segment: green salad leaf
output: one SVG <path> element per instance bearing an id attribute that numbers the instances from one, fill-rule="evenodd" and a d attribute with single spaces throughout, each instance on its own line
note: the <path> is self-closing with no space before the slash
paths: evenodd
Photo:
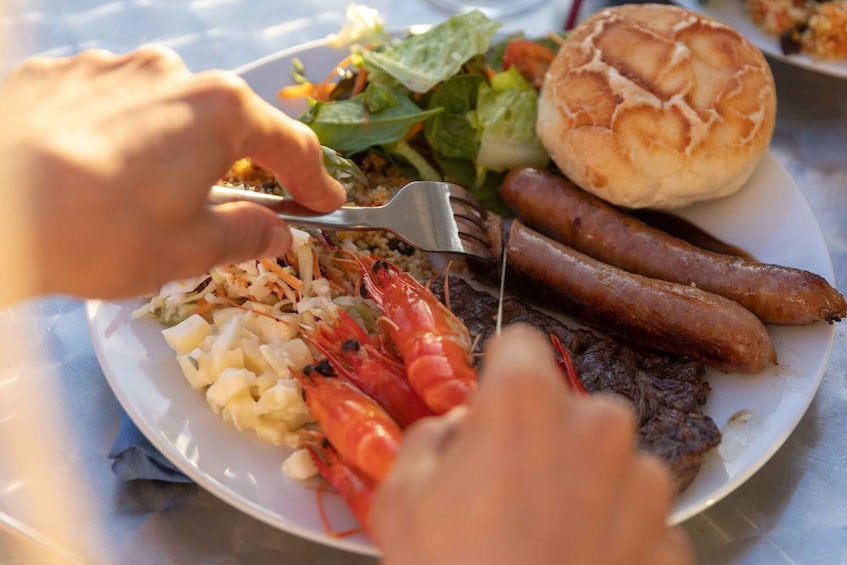
<path id="1" fill-rule="evenodd" d="M 484 84 L 480 86 L 477 103 L 476 114 L 482 133 L 479 152 L 476 159 L 477 166 L 496 171 L 502 171 L 523 166 L 545 167 L 549 161 L 549 155 L 535 134 L 538 98 L 535 90 L 513 66 L 507 71 L 499 73 L 492 78 L 490 87 Z"/>
<path id="2" fill-rule="evenodd" d="M 488 49 L 492 39 L 502 24 L 491 20 L 478 10 L 456 15 L 423 33 L 383 44 L 372 50 L 363 53 L 364 67 L 371 72 L 388 74 L 413 92 L 424 93 L 456 74 L 465 62 L 477 55 L 484 54 Z"/>
<path id="3" fill-rule="evenodd" d="M 508 41 L 520 36 L 513 35 L 493 44 L 501 24 L 491 20 L 478 10 L 456 15 L 423 33 L 379 43 L 371 50 L 354 45 L 351 50 L 354 70 L 336 85 L 328 101 L 315 101 L 301 119 L 314 130 L 323 145 L 331 147 L 341 154 L 332 156 L 331 165 L 351 178 L 356 176 L 344 158 L 368 150 L 380 151 L 406 175 L 423 179 L 443 179 L 467 187 L 488 208 L 506 216 L 511 214 L 500 198 L 498 189 L 507 171 L 522 166 L 546 167 L 550 157 L 535 134 L 538 101 L 536 89 L 514 67 L 502 72 L 502 60 Z M 352 98 L 353 86 L 361 76 L 355 72 L 366 72 L 367 88 Z M 423 124 L 423 131 L 413 130 Z"/>
<path id="4" fill-rule="evenodd" d="M 460 74 L 452 77 L 442 84 L 430 97 L 428 109 L 442 108 L 442 112 L 425 121 L 424 131 L 427 141 L 435 152 L 447 158 L 475 159 L 479 150 L 479 137 L 477 129 L 469 116 L 475 107 L 480 85 L 484 84 L 484 79 L 480 75 Z"/>
<path id="5" fill-rule="evenodd" d="M 441 112 L 441 109 L 422 110 L 404 95 L 389 96 L 385 89 L 368 91 L 346 100 L 331 102 L 316 102 L 300 119 L 316 133 L 321 143 L 347 155 L 351 155 L 374 146 L 392 143 L 401 140 L 415 124 Z M 379 108 L 379 112 L 372 112 L 368 102 L 372 102 Z"/>

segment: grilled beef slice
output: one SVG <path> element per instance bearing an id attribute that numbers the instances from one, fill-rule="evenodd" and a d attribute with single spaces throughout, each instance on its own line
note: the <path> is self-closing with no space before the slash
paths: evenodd
<path id="1" fill-rule="evenodd" d="M 546 334 L 554 334 L 569 350 L 581 380 L 590 393 L 603 392 L 619 394 L 629 400 L 635 408 L 639 422 L 639 448 L 660 457 L 670 468 L 680 492 L 690 484 L 702 466 L 704 454 L 719 444 L 721 435 L 713 420 L 701 411 L 711 389 L 703 379 L 705 368 L 701 362 L 685 357 L 671 356 L 633 347 L 616 339 L 581 329 L 571 329 L 558 320 L 516 298 L 507 297 L 503 305 L 503 324 L 522 322 L 538 328 Z M 494 331 L 498 302 L 497 298 L 486 292 L 476 290 L 461 278 L 450 276 L 449 281 L 449 303 L 452 310 L 468 327 L 474 339 L 478 336 L 477 353 Z M 432 291 L 444 301 L 443 277 L 433 281 Z"/>

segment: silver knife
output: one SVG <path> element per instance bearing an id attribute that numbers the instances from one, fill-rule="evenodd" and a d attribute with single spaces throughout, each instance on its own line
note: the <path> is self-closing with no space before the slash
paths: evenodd
<path id="1" fill-rule="evenodd" d="M 497 313 L 495 329 L 495 335 L 500 336 L 502 325 L 504 296 L 506 275 L 507 259 L 507 235 L 504 229 L 502 240 L 503 241 L 501 252 L 502 257 L 501 264 L 501 272 Z"/>

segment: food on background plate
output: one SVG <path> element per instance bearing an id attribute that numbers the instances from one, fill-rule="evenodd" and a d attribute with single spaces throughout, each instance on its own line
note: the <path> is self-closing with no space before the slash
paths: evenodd
<path id="1" fill-rule="evenodd" d="M 801 2 L 793 0 L 746 0 L 747 10 L 752 20 L 767 33 L 779 38 L 780 48 L 783 54 L 790 55 L 802 52 L 816 59 L 829 60 L 847 60 L 847 0 L 809 0 Z"/>
<path id="2" fill-rule="evenodd" d="M 770 68 L 762 53 L 732 27 L 676 6 L 645 4 L 606 8 L 584 21 L 567 36 L 550 68 L 539 101 L 537 132 L 561 171 L 580 187 L 613 204 L 633 208 L 674 208 L 731 194 L 744 186 L 767 148 L 775 126 L 776 92 Z"/>
<path id="3" fill-rule="evenodd" d="M 835 321 L 847 316 L 847 305 L 842 295 L 820 276 L 800 269 L 761 263 L 751 259 L 705 251 L 647 225 L 578 188 L 565 178 L 543 170 L 521 169 L 511 171 L 501 186 L 500 194 L 506 203 L 525 224 L 556 240 L 605 263 L 643 276 L 695 287 L 734 300 L 752 312 L 765 323 L 789 325 L 803 325 L 822 320 Z"/>

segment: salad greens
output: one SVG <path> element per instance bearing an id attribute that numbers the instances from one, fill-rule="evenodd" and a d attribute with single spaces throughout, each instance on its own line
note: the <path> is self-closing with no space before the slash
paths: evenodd
<path id="1" fill-rule="evenodd" d="M 472 11 L 449 19 L 422 34 L 410 36 L 403 40 L 383 44 L 370 51 L 363 52 L 364 67 L 373 73 L 381 72 L 395 79 L 412 92 L 425 93 L 457 73 L 468 60 L 477 55 L 485 53 L 501 24 L 494 22 L 478 11 Z"/>
<path id="2" fill-rule="evenodd" d="M 351 48 L 354 74 L 324 97 L 310 101 L 311 107 L 300 119 L 315 131 L 322 145 L 331 147 L 347 157 L 369 150 L 382 151 L 404 170 L 421 179 L 451 181 L 469 188 L 487 206 L 503 214 L 507 210 L 496 193 L 503 175 L 510 169 L 522 166 L 546 167 L 550 157 L 536 136 L 537 91 L 514 67 L 504 72 L 501 62 L 503 47 L 491 43 L 501 26 L 477 10 L 456 15 L 425 32 L 400 39 L 387 39 L 366 49 L 356 45 Z"/>
<path id="3" fill-rule="evenodd" d="M 515 68 L 511 68 L 492 77 L 490 86 L 482 85 L 479 91 L 476 114 L 482 134 L 479 150 L 476 161 L 478 167 L 484 167 L 497 171 L 501 171 L 521 166 L 545 167 L 549 160 L 549 155 L 537 137 L 535 131 L 538 98 L 535 89 L 527 82 Z"/>
<path id="4" fill-rule="evenodd" d="M 441 111 L 439 109 L 423 110 L 416 105 L 406 96 L 394 96 L 388 101 L 384 96 L 379 98 L 374 111 L 369 105 L 368 91 L 349 99 L 326 103 L 316 102 L 300 119 L 315 131 L 322 144 L 344 153 L 353 154 L 369 148 L 401 140 L 413 125 Z"/>

